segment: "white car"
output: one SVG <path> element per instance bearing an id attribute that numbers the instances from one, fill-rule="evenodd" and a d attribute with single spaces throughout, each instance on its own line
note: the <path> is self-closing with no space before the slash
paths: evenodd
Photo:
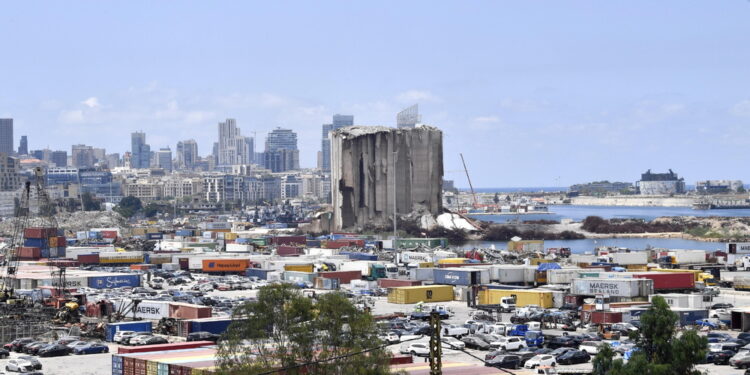
<path id="1" fill-rule="evenodd" d="M 134 331 L 129 331 L 125 330 L 123 331 L 119 331 L 115 332 L 113 339 L 114 342 L 119 343 L 122 341 L 123 337 L 127 336 L 131 336 L 136 332 Z"/>
<path id="2" fill-rule="evenodd" d="M 403 343 L 399 351 L 404 354 L 410 354 L 414 356 L 429 356 L 430 351 L 428 344 L 424 343 Z"/>
<path id="3" fill-rule="evenodd" d="M 599 341 L 585 341 L 580 344 L 579 349 L 580 350 L 585 352 L 592 356 L 598 353 L 599 350 L 601 346 L 605 344 L 605 342 Z"/>
<path id="4" fill-rule="evenodd" d="M 556 357 L 548 354 L 544 354 L 542 355 L 537 355 L 528 360 L 527 361 L 524 366 L 526 368 L 533 369 L 539 366 L 556 366 Z"/>
<path id="5" fill-rule="evenodd" d="M 460 337 L 465 336 L 469 334 L 469 332 L 468 328 L 462 326 L 456 325 L 447 325 L 443 327 L 443 329 L 442 336 L 449 336 Z"/>
<path id="6" fill-rule="evenodd" d="M 130 339 L 129 344 L 132 345 L 143 345 L 143 341 L 144 342 L 154 336 L 152 335 L 139 335 Z"/>
<path id="7" fill-rule="evenodd" d="M 442 344 L 441 342 L 442 347 L 446 348 L 453 349 L 463 350 L 465 347 L 465 343 L 453 337 L 445 337 L 441 339 Z"/>
<path id="8" fill-rule="evenodd" d="M 493 348 L 498 349 L 502 349 L 505 351 L 518 350 L 527 347 L 525 340 L 523 338 L 514 336 L 508 337 L 501 337 L 499 340 L 491 342 L 490 345 Z"/>
<path id="9" fill-rule="evenodd" d="M 401 341 L 399 336 L 394 332 L 390 332 L 386 334 L 385 334 L 380 337 L 382 341 L 383 341 L 390 345 L 391 344 L 395 344 L 400 342 Z"/>
<path id="10" fill-rule="evenodd" d="M 22 372 L 23 373 L 28 372 L 32 372 L 34 369 L 33 364 L 29 361 L 17 359 L 9 360 L 5 367 L 6 371 Z"/>

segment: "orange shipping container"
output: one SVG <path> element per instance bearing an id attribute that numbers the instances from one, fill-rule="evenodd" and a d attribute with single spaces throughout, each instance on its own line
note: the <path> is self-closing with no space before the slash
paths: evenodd
<path id="1" fill-rule="evenodd" d="M 51 237 L 48 239 L 49 247 L 58 247 L 58 237 Z"/>
<path id="2" fill-rule="evenodd" d="M 242 272 L 249 268 L 249 260 L 245 259 L 203 259 L 202 262 L 202 270 L 206 272 Z"/>

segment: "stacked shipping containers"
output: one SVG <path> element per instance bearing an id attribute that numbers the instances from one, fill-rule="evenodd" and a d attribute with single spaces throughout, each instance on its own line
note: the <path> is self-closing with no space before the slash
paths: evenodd
<path id="1" fill-rule="evenodd" d="M 20 258 L 27 260 L 36 260 L 42 258 L 56 258 L 65 257 L 65 249 L 67 246 L 67 241 L 62 232 L 56 228 L 34 227 L 24 229 L 24 246 L 18 249 Z"/>

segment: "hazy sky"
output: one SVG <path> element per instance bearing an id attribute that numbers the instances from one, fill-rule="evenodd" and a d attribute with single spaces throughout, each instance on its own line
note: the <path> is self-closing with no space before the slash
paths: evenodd
<path id="1" fill-rule="evenodd" d="M 130 132 L 143 129 L 153 149 L 175 145 L 178 140 L 196 138 L 201 155 L 209 154 L 217 135 L 217 121 L 235 117 L 245 136 L 257 132 L 260 149 L 268 131 L 279 125 L 299 132 L 302 166 L 314 167 L 320 144 L 320 128 L 334 113 L 353 114 L 358 125 L 394 125 L 396 111 L 418 102 L 424 122 L 443 128 L 446 178 L 466 187 L 459 154 L 465 155 L 475 186 L 556 186 L 601 179 L 635 181 L 648 167 L 657 172 L 672 168 L 691 184 L 702 178 L 737 178 L 750 182 L 747 165 L 750 146 L 750 2 L 743 0 L 705 1 L 296 1 L 142 1 L 106 2 L 69 0 L 57 2 L 17 2 L 0 4 L 0 117 L 15 118 L 16 138 L 28 134 L 30 148 L 70 149 L 70 144 L 83 143 L 122 153 L 130 148 Z"/>

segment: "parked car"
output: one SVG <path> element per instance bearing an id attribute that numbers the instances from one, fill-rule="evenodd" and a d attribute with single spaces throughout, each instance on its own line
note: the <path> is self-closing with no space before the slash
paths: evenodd
<path id="1" fill-rule="evenodd" d="M 716 365 L 725 365 L 729 364 L 729 361 L 736 353 L 730 350 L 722 350 L 724 351 L 710 353 L 712 354 L 711 363 L 715 364 Z"/>
<path id="2" fill-rule="evenodd" d="M 88 342 L 78 340 L 80 341 L 74 341 L 65 345 L 73 351 L 76 347 L 80 347 L 88 345 Z"/>
<path id="3" fill-rule="evenodd" d="M 147 340 L 152 337 L 153 337 L 153 335 L 149 333 L 150 334 L 144 334 L 131 337 L 129 339 L 125 340 L 124 339 L 124 344 L 137 346 L 138 345 L 144 345 L 143 342 Z"/>
<path id="4" fill-rule="evenodd" d="M 540 354 L 533 350 L 527 348 L 512 353 L 512 354 L 520 357 L 521 361 L 521 366 L 524 366 L 527 361 L 536 356 Z M 508 354 L 506 353 L 501 353 L 497 355 L 504 354 Z M 485 356 L 485 360 L 487 359 Z M 501 351 L 496 351 L 499 352 Z"/>
<path id="5" fill-rule="evenodd" d="M 524 365 L 525 368 L 533 369 L 539 366 L 547 365 L 550 366 L 556 366 L 556 358 L 548 353 L 543 355 L 537 355 L 527 361 Z"/>
<path id="6" fill-rule="evenodd" d="M 187 335 L 186 341 L 211 341 L 215 343 L 220 339 L 221 335 L 220 335 L 205 331 L 200 331 L 196 332 L 193 332 Z"/>
<path id="7" fill-rule="evenodd" d="M 132 337 L 136 335 L 136 331 L 131 331 L 126 330 L 122 331 L 116 331 L 113 337 L 113 341 L 116 343 L 122 343 L 122 340 L 127 337 L 128 338 Z"/>
<path id="8" fill-rule="evenodd" d="M 0 349 L 0 359 L 4 359 L 9 357 L 10 353 L 7 349 L 1 348 Z"/>
<path id="9" fill-rule="evenodd" d="M 619 332 L 626 335 L 630 333 L 630 332 L 634 332 L 638 330 L 635 326 L 629 323 L 614 323 L 616 324 L 612 324 L 611 329 L 612 331 Z"/>
<path id="10" fill-rule="evenodd" d="M 441 338 L 441 345 L 450 349 L 463 350 L 466 346 L 466 344 L 462 341 L 452 337 L 443 337 L 445 338 Z"/>
<path id="11" fill-rule="evenodd" d="M 548 347 L 554 349 L 562 347 L 577 347 L 578 345 L 575 339 L 571 336 L 557 336 L 548 341 L 547 344 Z"/>
<path id="12" fill-rule="evenodd" d="M 39 361 L 39 360 L 34 357 L 28 356 L 19 356 L 18 359 L 26 360 L 32 364 L 35 370 L 40 370 L 42 369 L 42 365 Z"/>
<path id="13" fill-rule="evenodd" d="M 429 356 L 429 348 L 427 344 L 423 343 L 403 343 L 399 351 L 403 354 L 410 354 L 413 356 L 425 356 L 423 357 Z"/>
<path id="14" fill-rule="evenodd" d="M 509 355 L 499 355 L 485 362 L 485 366 L 500 368 L 518 369 L 521 365 L 521 360 L 519 356 L 515 355 Z"/>
<path id="15" fill-rule="evenodd" d="M 46 342 L 37 341 L 27 345 L 24 348 L 24 352 L 27 354 L 36 355 L 40 349 L 50 344 Z"/>
<path id="16" fill-rule="evenodd" d="M 140 340 L 138 345 L 150 345 L 165 344 L 169 343 L 167 339 L 159 336 L 151 336 L 144 340 Z"/>
<path id="17" fill-rule="evenodd" d="M 499 348 L 505 351 L 518 350 L 527 347 L 526 343 L 524 339 L 520 337 L 516 337 L 512 336 L 513 337 L 502 337 L 497 341 L 491 343 L 492 348 Z"/>
<path id="18" fill-rule="evenodd" d="M 733 357 L 729 359 L 729 365 L 739 368 L 750 368 L 750 352 L 743 351 L 734 355 Z"/>
<path id="19" fill-rule="evenodd" d="M 554 350 L 553 351 L 549 353 L 554 356 L 558 359 L 563 355 L 569 352 L 577 350 L 578 349 L 566 347 L 562 347 Z"/>
<path id="20" fill-rule="evenodd" d="M 600 347 L 604 345 L 604 343 L 600 341 L 586 341 L 579 345 L 579 350 L 591 355 L 593 354 L 597 354 L 600 348 Z"/>
<path id="21" fill-rule="evenodd" d="M 591 357 L 587 352 L 580 350 L 573 350 L 564 354 L 557 358 L 558 363 L 568 365 L 572 364 L 585 363 L 589 361 Z"/>
<path id="22" fill-rule="evenodd" d="M 474 334 L 470 336 L 466 336 L 460 339 L 467 348 L 472 348 L 482 350 L 490 350 L 490 344 L 486 342 Z"/>
<path id="23" fill-rule="evenodd" d="M 109 347 L 102 343 L 89 343 L 83 346 L 78 346 L 73 349 L 73 353 L 77 355 L 108 353 L 109 351 Z"/>
<path id="24" fill-rule="evenodd" d="M 447 325 L 443 327 L 443 329 L 442 335 L 445 336 L 463 337 L 469 334 L 469 330 L 466 327 L 458 325 Z"/>
<path id="25" fill-rule="evenodd" d="M 21 359 L 12 359 L 8 361 L 5 367 L 6 371 L 9 371 L 27 373 L 33 371 L 34 367 L 32 363 L 28 361 Z"/>
<path id="26" fill-rule="evenodd" d="M 32 338 L 19 338 L 21 339 L 14 340 L 12 343 L 12 351 L 19 352 L 23 352 L 25 346 L 32 343 L 36 341 Z"/>
<path id="27" fill-rule="evenodd" d="M 68 336 L 61 338 L 56 341 L 57 344 L 67 345 L 71 343 L 71 342 L 78 341 L 81 339 L 79 336 Z"/>
<path id="28" fill-rule="evenodd" d="M 60 344 L 54 344 L 45 347 L 39 350 L 38 355 L 42 357 L 65 356 L 69 354 L 71 350 L 67 346 Z"/>

